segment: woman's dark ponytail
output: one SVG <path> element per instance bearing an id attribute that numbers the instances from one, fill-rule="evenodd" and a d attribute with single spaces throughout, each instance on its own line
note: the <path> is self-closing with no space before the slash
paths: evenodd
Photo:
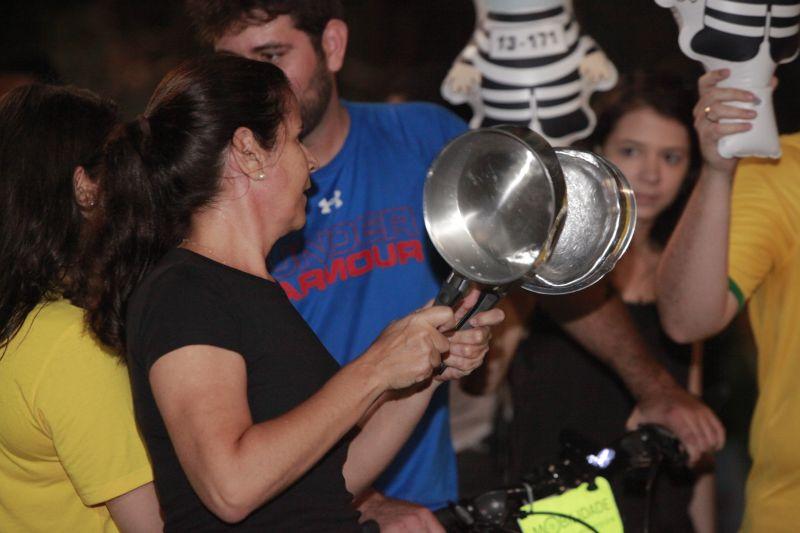
<path id="1" fill-rule="evenodd" d="M 188 61 L 172 71 L 161 81 L 142 116 L 120 127 L 106 144 L 105 167 L 99 186 L 104 216 L 95 225 L 87 260 L 97 282 L 93 287 L 88 316 L 90 326 L 100 339 L 121 354 L 125 353 L 125 314 L 128 300 L 136 287 L 168 250 L 178 246 L 187 233 L 193 214 L 211 204 L 218 194 L 225 153 L 237 128 L 248 127 L 266 150 L 274 146 L 290 89 L 284 74 L 272 65 L 227 54 L 216 54 Z"/>
<path id="2" fill-rule="evenodd" d="M 175 205 L 169 205 L 158 184 L 152 181 L 157 178 L 147 163 L 150 131 L 142 127 L 142 119 L 123 124 L 112 136 L 106 146 L 105 169 L 99 192 L 103 216 L 96 220 L 86 257 L 95 282 L 92 292 L 88 315 L 91 327 L 100 340 L 122 353 L 124 346 L 125 305 L 130 294 L 159 257 L 179 243 L 183 229 L 176 219 L 188 220 L 188 212 L 182 216 Z"/>

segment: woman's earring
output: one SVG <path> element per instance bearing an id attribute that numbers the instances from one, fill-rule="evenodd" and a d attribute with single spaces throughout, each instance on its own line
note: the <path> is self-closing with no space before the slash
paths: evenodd
<path id="1" fill-rule="evenodd" d="M 80 207 L 85 208 L 90 208 L 94 207 L 96 203 L 95 199 L 92 194 L 88 191 L 82 188 L 78 188 L 76 195 L 76 200 Z"/>

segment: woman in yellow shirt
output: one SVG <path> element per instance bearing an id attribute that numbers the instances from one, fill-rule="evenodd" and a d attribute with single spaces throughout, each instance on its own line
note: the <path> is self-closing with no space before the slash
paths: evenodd
<path id="1" fill-rule="evenodd" d="M 0 100 L 0 312 L 0 531 L 75 531 L 160 531 L 162 526 L 148 459 L 135 424 L 126 369 L 86 332 L 82 322 L 81 296 L 87 283 L 78 266 L 83 225 L 97 207 L 92 177 L 105 138 L 118 121 L 115 106 L 85 90 L 30 84 L 11 91 Z"/>

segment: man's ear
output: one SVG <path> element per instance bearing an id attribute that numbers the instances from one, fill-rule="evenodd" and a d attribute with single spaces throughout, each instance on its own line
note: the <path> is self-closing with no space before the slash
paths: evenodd
<path id="1" fill-rule="evenodd" d="M 82 210 L 88 210 L 93 208 L 97 202 L 97 184 L 88 174 L 83 166 L 77 166 L 73 173 L 73 189 L 76 202 Z"/>
<path id="2" fill-rule="evenodd" d="M 245 127 L 238 127 L 234 133 L 231 144 L 230 154 L 241 172 L 247 175 L 252 179 L 264 179 L 264 169 L 268 163 L 265 159 L 266 157 L 265 151 L 259 146 L 251 130 Z"/>
<path id="3" fill-rule="evenodd" d="M 331 19 L 327 24 L 321 36 L 321 46 L 326 58 L 327 69 L 335 74 L 342 68 L 346 52 L 348 36 L 348 29 L 346 24 L 343 20 L 337 19 Z"/>

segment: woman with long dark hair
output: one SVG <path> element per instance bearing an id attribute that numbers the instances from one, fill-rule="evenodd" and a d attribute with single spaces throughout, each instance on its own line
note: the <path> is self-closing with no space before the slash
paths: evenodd
<path id="1" fill-rule="evenodd" d="M 453 311 L 443 307 L 424 308 L 390 325 L 363 355 L 340 370 L 268 271 L 265 259 L 276 240 L 305 224 L 306 193 L 315 161 L 300 141 L 301 123 L 298 105 L 284 74 L 275 66 L 222 53 L 186 62 L 161 80 L 142 117 L 124 126 L 107 147 L 106 174 L 100 189 L 106 217 L 98 226 L 94 250 L 87 255 L 99 257 L 95 270 L 101 280 L 90 313 L 92 327 L 102 339 L 128 356 L 138 420 L 152 458 L 167 530 L 208 531 L 236 527 L 249 530 L 359 531 L 352 498 L 367 488 L 401 446 L 426 406 L 412 394 L 414 386 L 425 388 L 450 343 L 437 329 L 453 324 Z M 486 332 L 477 331 L 471 357 L 448 356 L 448 364 L 468 371 L 479 364 L 486 349 Z M 392 405 L 404 401 L 419 402 L 414 410 L 392 411 Z"/>
<path id="2" fill-rule="evenodd" d="M 679 217 L 695 179 L 700 162 L 697 142 L 692 123 L 693 92 L 676 75 L 635 73 L 622 79 L 618 87 L 603 96 L 598 105 L 598 124 L 587 146 L 603 155 L 620 169 L 629 180 L 637 201 L 636 230 L 629 249 L 609 276 L 612 289 L 620 296 L 652 353 L 682 386 L 690 385 L 690 370 L 700 371 L 700 346 L 675 344 L 662 329 L 656 307 L 656 272 L 664 246 Z M 537 464 L 559 459 L 561 431 L 572 430 L 600 445 L 610 443 L 642 419 L 634 409 L 636 402 L 620 379 L 585 348 L 573 340 L 547 315 L 537 311 L 528 320 L 529 336 L 520 346 L 509 373 L 514 407 L 514 419 L 511 432 L 512 463 L 515 472 L 524 473 Z M 694 488 L 693 477 L 671 478 L 663 474 L 656 483 L 650 531 L 691 531 L 693 527 L 688 511 Z M 615 492 L 626 530 L 640 531 L 645 521 L 645 497 L 615 486 Z M 709 411 L 709 427 L 723 435 L 720 422 Z M 689 390 L 699 394 L 699 380 L 696 376 Z"/>
<path id="3" fill-rule="evenodd" d="M 161 525 L 148 457 L 135 425 L 127 372 L 113 355 L 84 330 L 83 314 L 87 281 L 79 265 L 86 220 L 96 213 L 95 177 L 104 140 L 117 121 L 116 106 L 85 90 L 30 84 L 13 90 L 0 99 L 0 330 L 0 529 L 7 531 L 158 531 Z"/>

